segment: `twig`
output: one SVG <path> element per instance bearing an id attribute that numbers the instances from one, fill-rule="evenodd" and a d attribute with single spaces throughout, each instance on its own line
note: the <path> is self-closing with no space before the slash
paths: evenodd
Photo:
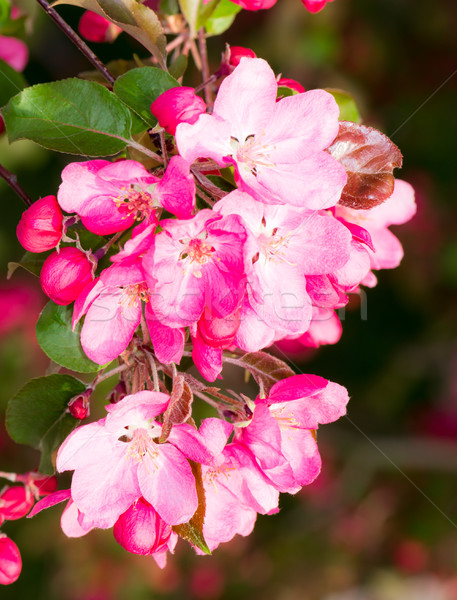
<path id="1" fill-rule="evenodd" d="M 196 169 L 195 170 L 192 166 L 191 171 L 201 186 L 212 196 L 217 200 L 223 198 L 228 193 L 223 191 L 214 184 L 204 175 Z"/>
<path id="2" fill-rule="evenodd" d="M 167 168 L 168 164 L 168 154 L 166 144 L 165 134 L 163 130 L 162 129 L 159 133 L 160 140 L 162 152 L 163 162 L 165 168 Z"/>
<path id="3" fill-rule="evenodd" d="M 1 165 L 0 166 L 0 175 L 6 182 L 16 193 L 23 201 L 29 208 L 33 203 L 31 199 L 21 187 L 18 183 L 16 175 L 10 172 Z"/>
<path id="4" fill-rule="evenodd" d="M 198 30 L 198 42 L 199 50 L 202 66 L 202 72 L 203 82 L 206 82 L 204 89 L 206 105 L 212 106 L 213 102 L 212 91 L 211 87 L 210 72 L 209 68 L 205 31 L 203 27 Z"/>
<path id="5" fill-rule="evenodd" d="M 105 373 L 99 375 L 95 378 L 90 387 L 94 388 L 98 385 L 103 381 L 111 377 L 128 369 L 129 365 L 123 364 Z"/>
<path id="6" fill-rule="evenodd" d="M 36 0 L 40 5 L 51 18 L 87 58 L 91 63 L 103 76 L 111 86 L 114 84 L 115 78 L 105 65 L 100 60 L 80 37 L 66 22 L 46 0 Z"/>

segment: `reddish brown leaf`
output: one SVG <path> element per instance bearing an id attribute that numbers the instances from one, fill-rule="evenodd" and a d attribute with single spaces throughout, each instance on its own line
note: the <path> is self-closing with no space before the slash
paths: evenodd
<path id="1" fill-rule="evenodd" d="M 160 439 L 161 444 L 167 440 L 173 426 L 173 425 L 185 423 L 191 417 L 191 407 L 193 399 L 193 394 L 187 382 L 185 381 L 183 376 L 179 374 L 173 379 L 173 386 L 168 407 L 164 413 L 162 432 Z"/>
<path id="2" fill-rule="evenodd" d="M 244 366 L 252 375 L 259 386 L 262 385 L 266 394 L 268 394 L 272 386 L 279 381 L 295 374 L 293 370 L 284 362 L 277 358 L 265 352 L 260 351 L 258 352 L 246 354 L 239 359 L 240 366 Z"/>
<path id="3" fill-rule="evenodd" d="M 393 169 L 402 166 L 402 156 L 400 151 L 394 143 L 386 136 L 376 129 L 348 121 L 341 121 L 338 136 L 328 150 L 345 168 L 348 176 L 339 204 L 356 209 L 369 209 L 384 202 L 393 192 L 394 184 Z"/>

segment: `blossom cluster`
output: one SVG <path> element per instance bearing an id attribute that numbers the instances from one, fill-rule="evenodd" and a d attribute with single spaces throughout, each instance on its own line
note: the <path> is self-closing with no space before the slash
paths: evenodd
<path id="1" fill-rule="evenodd" d="M 191 87 L 171 88 L 151 104 L 151 111 L 157 118 L 163 163 L 149 169 L 132 159 L 79 161 L 65 166 L 57 195 L 43 197 L 24 213 L 17 231 L 20 243 L 31 252 L 52 251 L 43 263 L 40 279 L 44 291 L 58 306 L 73 304 L 73 329 L 82 321 L 81 344 L 87 356 L 100 366 L 115 360 L 130 367 L 145 348 L 175 385 L 181 357 L 190 355 L 203 378 L 211 383 L 221 376 L 225 356 L 257 352 L 283 340 L 298 340 L 308 346 L 337 342 L 342 330 L 336 312 L 361 285 L 376 285 L 375 270 L 397 267 L 403 255 L 400 243 L 387 227 L 406 222 L 415 212 L 413 189 L 385 170 L 369 181 L 383 181 L 383 194 L 370 194 L 368 205 L 345 198 L 358 187 L 357 159 L 348 155 L 348 142 L 338 142 L 342 126 L 335 97 L 323 90 L 306 91 L 287 80 L 293 95 L 278 98 L 279 83 L 268 63 L 241 49 L 221 83 L 211 112 Z M 116 540 L 130 552 L 152 555 L 161 567 L 181 534 L 200 551 L 212 550 L 237 534 L 248 535 L 258 514 L 277 513 L 279 492 L 294 494 L 317 477 L 321 464 L 316 442 L 317 425 L 334 421 L 345 413 L 348 396 L 345 388 L 314 375 L 291 375 L 260 391 L 255 401 L 239 395 L 235 411 L 219 410 L 219 418 L 204 419 L 197 428 L 189 415 L 172 420 L 175 399 L 155 372 L 154 392 L 143 382 L 117 391 L 104 419 L 79 427 L 65 439 L 57 455 L 57 471 L 74 471 L 71 488 L 53 493 L 39 502 L 32 513 L 67 499 L 61 523 L 65 534 L 77 538 L 94 528 L 113 529 Z M 70 403 L 69 412 L 81 420 L 87 416 L 89 392 Z M 371 136 L 372 130 L 349 123 L 343 131 L 358 127 L 356 135 Z M 200 517 L 202 525 L 190 527 L 203 536 L 200 540 L 189 534 L 189 522 Z M 84 249 L 82 232 L 92 234 L 93 248 Z M 208 389 L 192 380 L 185 384 L 199 393 Z"/>

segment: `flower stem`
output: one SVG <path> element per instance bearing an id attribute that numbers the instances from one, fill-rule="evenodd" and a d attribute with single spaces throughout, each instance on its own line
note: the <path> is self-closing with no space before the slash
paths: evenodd
<path id="1" fill-rule="evenodd" d="M 16 193 L 23 201 L 29 208 L 33 203 L 30 198 L 18 183 L 17 176 L 10 172 L 6 169 L 0 164 L 0 175 L 6 182 Z"/>
<path id="2" fill-rule="evenodd" d="M 205 100 L 208 106 L 212 106 L 213 102 L 210 75 L 208 59 L 206 39 L 205 35 L 205 31 L 203 27 L 201 27 L 198 32 L 198 40 L 199 50 L 202 66 L 202 72 L 203 82 L 206 82 L 204 89 L 205 96 Z"/>
<path id="3" fill-rule="evenodd" d="M 102 75 L 111 86 L 114 84 L 115 78 L 105 65 L 100 60 L 80 37 L 66 22 L 46 0 L 36 0 L 40 5 L 51 18 L 78 48 Z"/>

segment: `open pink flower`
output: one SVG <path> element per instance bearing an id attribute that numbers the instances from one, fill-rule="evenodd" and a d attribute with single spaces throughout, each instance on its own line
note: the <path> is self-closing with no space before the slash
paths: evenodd
<path id="1" fill-rule="evenodd" d="M 119 161 L 114 163 L 104 160 L 95 160 L 79 163 L 71 163 L 62 171 L 62 181 L 57 196 L 59 204 L 66 212 L 78 214 L 86 228 L 96 234 L 105 235 L 128 229 L 138 220 L 146 219 L 151 222 L 155 219 L 155 210 L 159 205 L 180 218 L 190 218 L 195 204 L 195 184 L 186 162 L 180 157 L 172 157 L 162 180 L 153 176 L 138 162 L 130 160 Z"/>
<path id="2" fill-rule="evenodd" d="M 288 204 L 313 210 L 331 207 L 337 203 L 346 181 L 346 170 L 325 151 L 337 135 L 339 109 L 332 95 L 322 90 L 314 90 L 284 98 L 277 102 L 277 83 L 274 73 L 264 60 L 255 58 L 242 58 L 240 64 L 221 84 L 214 106 L 212 115 L 202 114 L 194 125 L 184 123 L 177 126 L 176 137 L 179 152 L 190 163 L 200 157 L 210 157 L 220 165 L 235 165 L 240 188 L 251 193 L 258 201 L 276 204 Z"/>
<path id="3" fill-rule="evenodd" d="M 272 387 L 268 399 L 257 399 L 252 419 L 248 426 L 238 429 L 236 440 L 248 447 L 256 458 L 260 467 L 276 488 L 282 492 L 295 493 L 304 485 L 308 484 L 316 478 L 320 470 L 321 462 L 314 433 L 319 424 L 330 423 L 345 414 L 348 395 L 344 387 L 314 375 L 296 375 L 280 381 Z"/>
<path id="4" fill-rule="evenodd" d="M 203 443 L 202 438 L 194 428 L 186 424 L 174 426 L 167 442 L 157 443 L 163 427 L 154 419 L 167 408 L 170 398 L 164 393 L 143 391 L 126 397 L 116 404 L 107 406 L 108 415 L 103 419 L 80 427 L 71 433 L 59 449 L 57 460 L 57 471 L 74 470 L 71 488 L 71 496 L 75 505 L 93 526 L 104 528 L 111 527 L 128 508 L 142 496 L 169 526 L 187 522 L 197 509 L 198 502 L 194 478 L 188 459 L 203 463 L 211 464 L 215 462 L 215 458 Z"/>
<path id="5" fill-rule="evenodd" d="M 200 211 L 194 218 L 186 220 L 168 219 L 160 222 L 163 231 L 155 236 L 154 245 L 143 257 L 143 266 L 147 282 L 151 291 L 150 301 L 153 314 L 164 325 L 171 327 L 184 327 L 198 321 L 206 306 L 217 317 L 223 317 L 233 312 L 242 300 L 245 288 L 243 254 L 246 232 L 237 214 L 225 217 L 206 209 Z"/>

